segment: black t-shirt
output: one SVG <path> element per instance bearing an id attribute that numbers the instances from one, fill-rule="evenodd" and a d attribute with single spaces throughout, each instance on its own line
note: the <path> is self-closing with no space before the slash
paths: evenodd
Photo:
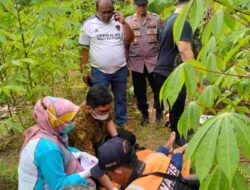
<path id="1" fill-rule="evenodd" d="M 174 39 L 173 33 L 174 23 L 178 15 L 178 13 L 173 13 L 165 22 L 162 31 L 159 38 L 160 49 L 157 64 L 154 70 L 154 72 L 158 73 L 164 76 L 168 76 L 174 69 L 175 61 L 175 59 L 179 53 L 178 48 L 179 47 L 175 44 Z M 180 39 L 180 41 L 191 41 L 192 37 L 192 29 L 188 21 L 185 21 L 182 33 Z"/>

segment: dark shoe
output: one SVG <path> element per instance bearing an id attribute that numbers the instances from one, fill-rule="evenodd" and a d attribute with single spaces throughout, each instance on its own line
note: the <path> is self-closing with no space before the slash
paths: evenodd
<path id="1" fill-rule="evenodd" d="M 141 125 L 143 126 L 149 124 L 149 117 L 147 116 L 143 116 L 142 120 L 141 121 Z"/>
<path id="2" fill-rule="evenodd" d="M 157 111 L 156 114 L 156 122 L 158 123 L 162 121 L 163 116 L 162 111 Z"/>

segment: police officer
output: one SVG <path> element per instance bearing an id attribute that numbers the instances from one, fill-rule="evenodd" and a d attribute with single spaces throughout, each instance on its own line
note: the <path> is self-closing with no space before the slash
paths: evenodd
<path id="1" fill-rule="evenodd" d="M 149 124 L 149 119 L 147 99 L 147 94 L 146 90 L 147 84 L 146 80 L 148 80 L 154 94 L 154 107 L 156 110 L 156 121 L 159 122 L 162 120 L 162 109 L 159 102 L 159 91 L 157 91 L 156 84 L 153 77 L 153 71 L 156 64 L 159 51 L 158 41 L 157 41 L 161 24 L 160 19 L 158 15 L 147 11 L 148 0 L 134 0 L 135 6 L 135 14 L 127 18 L 127 20 L 134 33 L 134 41 L 129 45 L 128 50 L 128 63 L 129 67 L 132 72 L 132 76 L 134 91 L 137 101 L 137 106 L 142 114 L 142 118 L 141 125 Z"/>

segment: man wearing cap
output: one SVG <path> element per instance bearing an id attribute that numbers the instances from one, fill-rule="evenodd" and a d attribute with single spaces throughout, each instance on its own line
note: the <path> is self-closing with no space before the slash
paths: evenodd
<path id="1" fill-rule="evenodd" d="M 173 71 L 176 67 L 176 58 L 180 55 L 183 63 L 189 60 L 194 59 L 194 54 L 192 48 L 191 42 L 192 38 L 192 30 L 191 26 L 187 20 L 185 21 L 180 39 L 177 45 L 174 40 L 173 30 L 175 21 L 179 14 L 187 4 L 189 0 L 178 0 L 178 4 L 175 11 L 171 16 L 167 18 L 162 29 L 159 39 L 160 50 L 157 64 L 154 70 L 154 77 L 157 84 L 157 88 L 160 90 L 165 81 L 168 77 Z M 177 125 L 180 118 L 184 110 L 186 95 L 186 90 L 184 86 L 177 99 L 172 107 L 169 112 L 169 118 L 170 126 L 171 130 L 176 132 L 177 138 L 176 140 L 177 144 L 181 145 L 185 144 L 184 139 L 181 139 L 177 130 Z"/>
<path id="2" fill-rule="evenodd" d="M 175 133 L 173 132 L 170 138 L 165 145 L 160 147 L 157 151 L 150 154 L 145 157 L 143 161 L 139 160 L 137 156 L 140 152 L 136 154 L 134 149 L 127 141 L 122 139 L 118 137 L 110 139 L 98 149 L 99 163 L 90 170 L 91 174 L 95 179 L 102 175 L 106 172 L 114 181 L 121 185 L 122 189 L 131 190 L 137 190 L 141 189 L 146 190 L 154 190 L 163 189 L 168 190 L 172 189 L 175 185 L 175 181 L 160 176 L 152 175 L 149 173 L 158 172 L 168 174 L 175 177 L 179 176 L 180 172 L 182 168 L 182 154 L 186 147 L 186 146 L 181 147 L 177 149 L 173 150 L 172 146 L 174 142 L 175 138 Z M 167 155 L 173 151 L 172 157 Z"/>
<path id="3" fill-rule="evenodd" d="M 126 43 L 130 43 L 133 39 L 133 32 L 121 13 L 114 10 L 113 1 L 111 0 L 96 0 L 96 14 L 85 21 L 82 26 L 79 38 L 79 43 L 83 48 L 81 52 L 81 62 L 80 66 L 83 71 L 85 65 L 88 63 L 88 57 L 90 58 L 91 70 L 91 77 L 93 85 L 100 85 L 106 87 L 110 86 L 114 95 L 114 105 L 115 121 L 117 125 L 125 127 L 127 126 L 127 117 L 126 98 L 127 70 L 124 45 Z"/>
<path id="4" fill-rule="evenodd" d="M 129 67 L 132 72 L 132 76 L 134 91 L 137 101 L 137 106 L 142 114 L 142 118 L 141 125 L 149 124 L 149 119 L 146 88 L 147 86 L 147 79 L 154 94 L 154 107 L 156 110 L 156 120 L 157 122 L 161 121 L 162 117 L 162 109 L 159 102 L 159 92 L 156 87 L 156 84 L 153 77 L 152 73 L 156 64 L 159 50 L 158 41 L 157 41 L 159 33 L 160 27 L 160 19 L 158 15 L 147 11 L 148 0 L 134 0 L 136 13 L 135 14 L 127 18 L 127 20 L 134 33 L 134 41 L 129 45 L 128 50 L 128 63 Z"/>

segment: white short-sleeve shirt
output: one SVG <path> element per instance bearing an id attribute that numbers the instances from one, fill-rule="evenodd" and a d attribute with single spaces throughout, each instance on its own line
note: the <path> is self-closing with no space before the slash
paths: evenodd
<path id="1" fill-rule="evenodd" d="M 123 38 L 123 29 L 121 24 L 112 18 L 109 23 L 104 23 L 95 15 L 84 22 L 81 28 L 79 39 L 79 45 L 89 46 L 89 50 L 90 60 L 91 66 L 96 68 L 107 74 L 112 74 L 114 73 L 126 65 L 125 55 L 125 51 Z"/>

